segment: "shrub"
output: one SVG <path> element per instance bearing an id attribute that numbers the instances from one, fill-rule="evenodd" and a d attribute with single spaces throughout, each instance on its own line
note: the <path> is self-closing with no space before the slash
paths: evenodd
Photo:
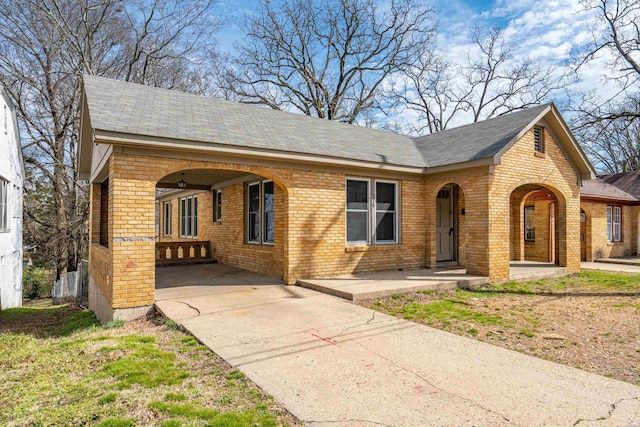
<path id="1" fill-rule="evenodd" d="M 54 283 L 53 279 L 49 273 L 45 268 L 32 266 L 25 266 L 23 272 L 23 297 L 31 299 L 50 297 Z"/>

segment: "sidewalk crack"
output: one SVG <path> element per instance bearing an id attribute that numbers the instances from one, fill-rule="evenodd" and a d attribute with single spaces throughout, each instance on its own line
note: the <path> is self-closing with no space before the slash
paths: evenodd
<path id="1" fill-rule="evenodd" d="M 200 310 L 197 308 L 186 302 L 176 300 L 176 302 L 183 304 L 187 306 L 193 310 L 196 311 L 198 316 L 201 314 Z"/>
<path id="2" fill-rule="evenodd" d="M 604 421 L 610 419 L 620 403 L 631 400 L 640 400 L 640 397 L 633 397 L 631 398 L 623 398 L 611 404 L 610 403 L 610 408 L 608 412 L 605 416 L 600 417 L 596 419 L 578 419 L 573 425 L 574 427 L 578 425 L 583 422 L 591 422 Z"/>

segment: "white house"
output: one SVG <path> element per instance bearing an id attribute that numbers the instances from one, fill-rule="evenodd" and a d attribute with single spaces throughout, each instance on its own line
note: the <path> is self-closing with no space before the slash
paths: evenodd
<path id="1" fill-rule="evenodd" d="M 23 183 L 25 173 L 21 150 L 19 133 L 14 106 L 4 89 L 0 88 L 0 115 L 0 177 L 0 309 L 19 307 L 22 303 L 22 262 L 23 258 L 22 239 Z"/>

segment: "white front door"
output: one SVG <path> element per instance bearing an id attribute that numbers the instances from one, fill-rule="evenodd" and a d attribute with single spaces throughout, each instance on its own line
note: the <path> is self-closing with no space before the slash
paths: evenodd
<path id="1" fill-rule="evenodd" d="M 436 261 L 452 261 L 453 257 L 454 227 L 453 222 L 452 187 L 443 187 L 439 192 L 437 196 L 436 215 Z"/>

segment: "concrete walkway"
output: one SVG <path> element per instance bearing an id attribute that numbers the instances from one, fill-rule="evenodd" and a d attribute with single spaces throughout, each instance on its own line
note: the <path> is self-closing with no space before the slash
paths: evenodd
<path id="1" fill-rule="evenodd" d="M 640 265 L 616 263 L 592 262 L 581 262 L 581 270 L 596 270 L 613 272 L 630 273 L 640 274 Z"/>
<path id="2" fill-rule="evenodd" d="M 313 426 L 541 426 L 605 425 L 610 426 L 640 425 L 640 387 L 546 361 L 385 315 L 351 304 L 345 300 L 303 288 L 272 285 L 225 287 L 193 287 L 191 295 L 182 288 L 182 294 L 171 297 L 168 293 L 156 304 L 160 311 L 182 325 L 210 348 L 272 395 L 297 417 Z"/>

